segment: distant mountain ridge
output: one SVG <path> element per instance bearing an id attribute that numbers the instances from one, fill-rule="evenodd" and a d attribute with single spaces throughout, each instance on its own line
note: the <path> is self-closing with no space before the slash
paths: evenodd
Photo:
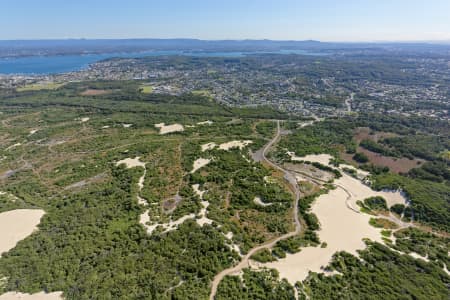
<path id="1" fill-rule="evenodd" d="M 325 50 L 353 49 L 400 48 L 408 49 L 412 48 L 426 50 L 441 48 L 448 48 L 449 44 L 420 43 L 385 43 L 351 43 L 323 42 L 312 40 L 299 41 L 291 40 L 282 41 L 270 40 L 210 40 L 188 39 L 56 39 L 54 40 L 6 40 L 0 41 L 0 57 L 13 57 L 43 55 L 61 55 L 97 53 L 128 52 L 172 50 L 199 51 L 240 51 L 244 52 L 259 51 L 294 50 Z"/>

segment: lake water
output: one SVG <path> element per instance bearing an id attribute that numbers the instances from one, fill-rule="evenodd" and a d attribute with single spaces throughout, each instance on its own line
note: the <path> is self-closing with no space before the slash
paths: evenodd
<path id="1" fill-rule="evenodd" d="M 157 56 L 178 55 L 202 57 L 241 57 L 252 54 L 291 54 L 314 55 L 324 55 L 324 53 L 318 53 L 308 52 L 304 50 L 282 50 L 271 52 L 204 52 L 198 51 L 194 52 L 178 51 L 154 51 L 134 53 L 116 53 L 73 55 L 49 56 L 35 56 L 15 58 L 0 58 L 0 74 L 48 74 L 63 73 L 80 70 L 86 68 L 91 64 L 99 61 L 115 57 L 126 58 L 134 58 L 150 56 Z"/>

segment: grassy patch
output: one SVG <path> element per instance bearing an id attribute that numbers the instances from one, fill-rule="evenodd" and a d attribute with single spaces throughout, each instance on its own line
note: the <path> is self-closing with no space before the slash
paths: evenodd
<path id="1" fill-rule="evenodd" d="M 64 83 L 56 83 L 52 82 L 50 83 L 41 83 L 31 84 L 15 89 L 19 92 L 31 91 L 50 90 L 55 90 L 64 85 Z"/>
<path id="2" fill-rule="evenodd" d="M 140 90 L 141 93 L 146 94 L 151 94 L 153 92 L 153 88 L 152 86 L 144 85 L 142 86 L 141 86 L 139 90 Z"/>

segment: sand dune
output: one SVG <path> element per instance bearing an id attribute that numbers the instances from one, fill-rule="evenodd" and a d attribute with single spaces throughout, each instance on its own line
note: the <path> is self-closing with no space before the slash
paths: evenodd
<path id="1" fill-rule="evenodd" d="M 155 128 L 156 127 L 160 129 L 160 133 L 161 135 L 169 133 L 176 132 L 184 131 L 184 129 L 183 125 L 179 124 L 165 125 L 165 123 L 158 123 L 160 124 L 155 124 Z"/>
<path id="2" fill-rule="evenodd" d="M 200 212 L 199 215 L 200 218 L 196 220 L 197 224 L 201 226 L 205 225 L 206 224 L 212 224 L 213 221 L 206 216 L 207 212 L 207 209 L 209 205 L 209 203 L 208 201 L 201 201 L 201 203 L 203 207 Z M 199 197 L 202 200 L 203 200 L 203 196 L 206 191 L 200 191 L 199 186 L 199 184 L 193 184 L 192 187 L 194 191 Z"/>
<path id="3" fill-rule="evenodd" d="M 309 271 L 322 272 L 322 268 L 328 265 L 331 260 L 334 253 L 338 251 L 344 250 L 350 253 L 357 255 L 356 250 L 366 248 L 362 238 L 369 238 L 375 241 L 382 242 L 380 230 L 369 225 L 370 216 L 365 214 L 354 212 L 347 207 L 346 202 L 348 195 L 343 189 L 338 188 L 325 195 L 320 196 L 315 202 L 312 207 L 312 212 L 316 214 L 321 224 L 321 228 L 318 232 L 321 241 L 327 243 L 327 248 L 313 247 L 303 248 L 301 252 L 294 254 L 288 254 L 287 257 L 276 262 L 264 264 L 264 266 L 277 269 L 280 273 L 281 278 L 286 278 L 292 285 L 297 281 L 304 280 L 307 276 Z"/>
<path id="4" fill-rule="evenodd" d="M 205 166 L 211 162 L 211 159 L 200 158 L 196 160 L 195 160 L 193 164 L 193 168 L 191 172 L 192 173 L 196 172 L 196 171 Z"/>
<path id="5" fill-rule="evenodd" d="M 244 140 L 246 141 L 232 141 L 220 144 L 219 147 L 219 149 L 224 150 L 229 150 L 233 148 L 237 148 L 241 149 L 247 146 L 253 142 L 249 140 Z"/>
<path id="6" fill-rule="evenodd" d="M 261 198 L 258 196 L 255 197 L 253 202 L 258 205 L 266 207 L 267 206 L 273 205 L 273 203 L 267 203 L 263 202 Z"/>
<path id="7" fill-rule="evenodd" d="M 338 251 L 346 251 L 357 256 L 357 250 L 366 248 L 363 238 L 368 238 L 373 241 L 382 242 L 380 230 L 369 225 L 370 215 L 360 213 L 355 201 L 360 200 L 373 196 L 382 196 L 390 203 L 406 202 L 406 200 L 400 192 L 375 191 L 360 181 L 344 173 L 341 178 L 334 181 L 336 188 L 328 193 L 318 197 L 312 206 L 311 211 L 316 214 L 321 225 L 318 235 L 321 241 L 327 243 L 327 248 L 313 247 L 303 248 L 301 252 L 294 254 L 288 254 L 285 258 L 271 263 L 263 264 L 264 266 L 277 269 L 280 273 L 280 276 L 287 279 L 291 284 L 295 284 L 295 282 L 304 280 L 307 276 L 309 271 L 319 272 L 323 272 L 323 267 L 327 266 L 331 260 L 334 253 Z M 330 158 L 328 155 L 314 155 L 301 158 L 298 160 L 307 160 L 319 162 L 326 165 Z"/>
<path id="8" fill-rule="evenodd" d="M 13 248 L 21 240 L 32 234 L 33 231 L 37 229 L 37 225 L 39 224 L 42 217 L 45 213 L 43 210 L 37 209 L 18 209 L 1 213 L 0 214 L 0 255 L 4 252 L 8 251 Z"/>
<path id="9" fill-rule="evenodd" d="M 145 163 L 140 161 L 140 157 L 136 157 L 134 158 L 128 158 L 121 160 L 116 163 L 116 167 L 117 166 L 121 164 L 125 164 L 127 168 L 131 168 L 140 166 L 145 168 Z"/>
<path id="10" fill-rule="evenodd" d="M 213 142 L 212 142 L 205 144 L 201 145 L 201 149 L 203 153 L 204 151 L 208 150 L 211 150 L 215 148 L 216 146 L 217 148 L 217 144 Z"/>

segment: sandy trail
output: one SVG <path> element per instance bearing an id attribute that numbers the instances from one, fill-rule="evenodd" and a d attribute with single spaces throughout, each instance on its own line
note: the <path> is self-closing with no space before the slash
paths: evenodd
<path id="1" fill-rule="evenodd" d="M 285 178 L 291 185 L 295 193 L 295 199 L 293 205 L 293 218 L 295 225 L 295 230 L 291 232 L 253 248 L 245 255 L 237 265 L 222 271 L 215 276 L 212 282 L 211 290 L 209 299 L 214 300 L 218 286 L 223 278 L 228 275 L 238 274 L 242 269 L 250 266 L 250 257 L 258 251 L 263 249 L 272 248 L 277 242 L 299 234 L 301 230 L 301 224 L 298 218 L 298 202 L 300 198 L 300 192 L 295 177 L 290 173 L 274 163 L 267 159 L 266 154 L 269 149 L 279 140 L 281 130 L 280 129 L 280 123 L 277 119 L 277 132 L 273 139 L 265 146 L 262 152 L 263 160 L 272 167 L 279 170 L 285 174 Z"/>

